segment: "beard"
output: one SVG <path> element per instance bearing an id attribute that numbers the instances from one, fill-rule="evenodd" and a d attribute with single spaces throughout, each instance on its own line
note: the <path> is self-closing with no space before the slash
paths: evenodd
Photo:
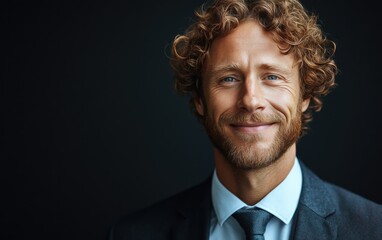
<path id="1" fill-rule="evenodd" d="M 204 119 L 204 125 L 212 143 L 222 154 L 230 165 L 238 169 L 245 170 L 261 169 L 270 165 L 278 161 L 285 152 L 297 141 L 300 136 L 302 123 L 301 118 L 301 103 L 299 103 L 297 112 L 288 123 L 283 115 L 277 112 L 272 114 L 240 112 L 226 112 L 219 117 L 218 122 L 215 121 L 207 114 Z M 278 124 L 279 127 L 269 146 L 265 148 L 261 148 L 256 144 L 267 136 L 261 133 L 249 134 L 235 132 L 235 136 L 239 141 L 234 142 L 228 135 L 225 130 L 224 126 L 228 126 L 234 124 L 246 123 L 247 122 L 252 122 L 271 123 Z"/>

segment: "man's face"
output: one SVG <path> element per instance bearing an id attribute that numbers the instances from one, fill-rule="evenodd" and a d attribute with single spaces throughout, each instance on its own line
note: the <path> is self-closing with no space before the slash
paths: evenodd
<path id="1" fill-rule="evenodd" d="M 255 21 L 249 20 L 242 23 L 229 34 L 214 40 L 204 65 L 202 76 L 202 85 L 203 97 L 195 99 L 196 110 L 203 116 L 206 130 L 214 145 L 228 162 L 241 169 L 256 169 L 267 166 L 276 161 L 297 141 L 301 128 L 301 114 L 308 107 L 309 99 L 302 101 L 300 95 L 300 88 L 298 68 L 295 63 L 293 56 L 280 53 L 278 46 L 271 38 Z"/>

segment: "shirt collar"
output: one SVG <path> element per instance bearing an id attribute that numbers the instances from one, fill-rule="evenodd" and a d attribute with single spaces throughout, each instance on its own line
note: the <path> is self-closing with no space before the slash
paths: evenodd
<path id="1" fill-rule="evenodd" d="M 215 170 L 213 174 L 212 185 L 212 201 L 214 210 L 219 224 L 223 225 L 226 220 L 235 212 L 239 209 L 243 207 L 251 208 L 256 206 L 269 212 L 286 224 L 290 222 L 297 207 L 301 191 L 302 183 L 302 177 L 301 170 L 297 157 L 290 172 L 284 180 L 274 189 L 269 193 L 259 202 L 256 205 L 252 206 L 247 205 L 222 185 L 218 178 Z"/>

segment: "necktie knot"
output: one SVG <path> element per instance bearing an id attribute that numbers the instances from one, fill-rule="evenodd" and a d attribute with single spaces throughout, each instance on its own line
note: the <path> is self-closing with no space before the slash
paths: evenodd
<path id="1" fill-rule="evenodd" d="M 272 215 L 268 212 L 264 210 L 259 208 L 254 208 L 256 209 L 240 209 L 233 214 L 233 216 L 244 230 L 246 237 L 247 240 L 263 240 L 264 238 L 263 234 L 264 234 L 266 227 L 267 224 L 272 217 Z"/>

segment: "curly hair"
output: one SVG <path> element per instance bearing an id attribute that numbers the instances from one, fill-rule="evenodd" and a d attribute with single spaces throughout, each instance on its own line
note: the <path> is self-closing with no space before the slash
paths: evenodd
<path id="1" fill-rule="evenodd" d="M 175 88 L 179 94 L 191 96 L 190 104 L 197 116 L 202 119 L 195 110 L 193 98 L 201 96 L 199 88 L 203 63 L 214 39 L 228 33 L 242 22 L 249 19 L 254 19 L 268 32 L 279 46 L 281 52 L 285 54 L 293 53 L 299 66 L 301 93 L 303 99 L 310 98 L 309 109 L 302 114 L 302 127 L 301 136 L 308 131 L 308 124 L 312 119 L 312 112 L 321 110 L 323 104 L 322 97 L 328 94 L 335 85 L 335 76 L 337 72 L 337 67 L 333 59 L 336 47 L 334 42 L 326 38 L 317 22 L 318 18 L 313 14 L 308 13 L 298 0 L 215 0 L 207 7 L 203 6 L 195 12 L 196 20 L 182 35 L 177 35 L 173 42 L 170 64 L 175 74 Z"/>

